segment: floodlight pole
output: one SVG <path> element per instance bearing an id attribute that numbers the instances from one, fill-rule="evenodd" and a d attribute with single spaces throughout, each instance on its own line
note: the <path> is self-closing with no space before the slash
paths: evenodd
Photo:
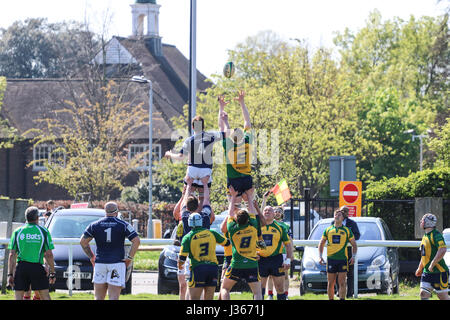
<path id="1" fill-rule="evenodd" d="M 149 169 L 148 167 L 149 175 L 149 188 L 148 192 L 149 200 L 149 208 L 148 215 L 149 215 L 147 227 L 147 238 L 153 238 L 153 232 L 152 209 L 152 174 L 153 152 L 153 141 L 152 137 L 153 125 L 152 117 L 153 109 L 153 98 L 152 81 L 147 79 L 142 76 L 133 76 L 131 81 L 141 83 L 149 83 Z"/>
<path id="2" fill-rule="evenodd" d="M 189 112 L 188 123 L 189 133 L 193 135 L 193 130 L 191 125 L 192 119 L 196 114 L 196 91 L 197 87 L 196 60 L 196 22 L 197 0 L 191 0 L 190 11 L 190 67 L 189 90 Z"/>
<path id="3" fill-rule="evenodd" d="M 415 139 L 415 138 L 419 138 L 420 142 L 420 171 L 424 170 L 423 169 L 423 138 L 428 138 L 428 135 L 423 134 L 421 135 L 412 135 L 412 141 L 416 140 Z"/>

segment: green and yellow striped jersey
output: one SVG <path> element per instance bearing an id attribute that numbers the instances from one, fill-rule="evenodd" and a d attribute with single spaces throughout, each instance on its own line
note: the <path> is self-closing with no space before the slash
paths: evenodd
<path id="1" fill-rule="evenodd" d="M 250 218 L 249 223 L 241 227 L 233 218 L 228 218 L 227 227 L 232 245 L 232 258 L 231 267 L 238 269 L 256 268 L 258 265 L 256 247 L 258 237 L 257 224 L 257 220 L 255 214 L 250 214 Z"/>
<path id="2" fill-rule="evenodd" d="M 286 245 L 290 243 L 290 239 L 287 232 L 285 228 L 276 221 L 274 220 L 271 224 L 261 227 L 262 237 L 266 244 L 266 248 L 258 250 L 258 254 L 263 257 L 276 256 L 274 255 L 282 254 L 284 249 Z"/>
<path id="3" fill-rule="evenodd" d="M 354 235 L 350 229 L 344 226 L 336 227 L 334 224 L 326 228 L 321 238 L 327 240 L 327 258 L 329 259 L 344 260 L 348 260 L 348 256 L 346 248 L 350 240 L 354 239 Z"/>
<path id="4" fill-rule="evenodd" d="M 225 245 L 229 241 L 216 231 L 198 227 L 193 229 L 183 237 L 179 256 L 189 256 L 191 262 L 191 266 L 195 267 L 200 264 L 213 264 L 218 265 L 218 262 L 216 254 L 216 244 Z"/>
<path id="5" fill-rule="evenodd" d="M 442 234 L 435 229 L 430 232 L 424 235 L 422 239 L 420 247 L 421 255 L 421 261 L 424 268 L 424 273 L 439 273 L 444 272 L 449 270 L 444 260 L 442 258 L 432 271 L 428 269 L 432 260 L 433 260 L 437 252 L 441 248 L 446 247 L 446 244 Z"/>

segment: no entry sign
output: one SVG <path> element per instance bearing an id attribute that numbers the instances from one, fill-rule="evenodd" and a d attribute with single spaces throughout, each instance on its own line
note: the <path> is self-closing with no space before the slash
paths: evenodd
<path id="1" fill-rule="evenodd" d="M 359 181 L 340 181 L 340 188 L 339 205 L 340 207 L 346 205 L 349 209 L 349 216 L 361 216 L 362 183 Z"/>

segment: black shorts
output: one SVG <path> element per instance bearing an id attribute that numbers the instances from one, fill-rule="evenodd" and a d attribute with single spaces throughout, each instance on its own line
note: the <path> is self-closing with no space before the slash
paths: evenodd
<path id="1" fill-rule="evenodd" d="M 238 192 L 238 196 L 241 196 L 244 192 L 253 188 L 253 181 L 251 176 L 243 176 L 245 177 L 231 178 L 227 178 L 227 188 L 228 190 L 230 186 L 233 186 L 234 190 Z"/>
<path id="2" fill-rule="evenodd" d="M 227 269 L 230 265 L 231 264 L 232 256 L 225 256 L 224 259 L 222 269 Z"/>
<path id="3" fill-rule="evenodd" d="M 259 272 L 261 277 L 265 278 L 271 275 L 275 277 L 285 276 L 285 271 L 283 267 L 283 254 L 279 254 L 275 256 L 264 257 L 260 257 L 259 264 Z"/>
<path id="4" fill-rule="evenodd" d="M 216 287 L 218 280 L 219 276 L 218 271 L 218 266 L 210 264 L 203 264 L 195 267 L 191 269 L 190 277 L 188 285 L 189 288 L 210 287 Z"/>
<path id="5" fill-rule="evenodd" d="M 236 281 L 243 280 L 249 283 L 260 281 L 260 278 L 258 268 L 237 269 L 230 266 L 229 266 L 227 270 L 226 269 L 225 277 L 232 280 Z"/>
<path id="6" fill-rule="evenodd" d="M 28 291 L 30 288 L 30 284 L 32 290 L 44 290 L 49 289 L 49 280 L 42 264 L 36 263 L 31 263 L 23 261 L 19 261 L 16 267 L 16 270 L 14 278 L 14 290 L 19 291 Z"/>
<path id="7" fill-rule="evenodd" d="M 327 272 L 330 273 L 335 273 L 348 272 L 348 260 L 344 259 L 345 260 L 340 260 L 328 259 L 327 262 Z"/>

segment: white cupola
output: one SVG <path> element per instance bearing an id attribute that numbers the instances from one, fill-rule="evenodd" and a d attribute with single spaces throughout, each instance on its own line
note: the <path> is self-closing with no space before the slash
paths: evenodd
<path id="1" fill-rule="evenodd" d="M 132 20 L 132 37 L 154 37 L 159 38 L 159 11 L 160 5 L 156 4 L 156 0 L 136 0 L 134 4 L 131 4 Z"/>

